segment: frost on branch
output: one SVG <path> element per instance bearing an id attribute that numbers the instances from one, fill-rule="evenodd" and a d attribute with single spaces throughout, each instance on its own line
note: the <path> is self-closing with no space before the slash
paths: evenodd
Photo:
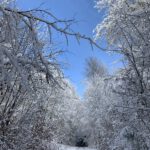
<path id="1" fill-rule="evenodd" d="M 107 41 L 109 47 L 108 51 L 112 51 L 120 54 L 123 56 L 123 60 L 124 68 L 117 73 L 115 77 L 115 87 L 113 91 L 118 97 L 119 101 L 114 108 L 120 115 L 116 114 L 116 121 L 118 124 L 114 125 L 118 131 L 116 132 L 117 138 L 113 140 L 111 150 L 112 148 L 119 149 L 150 149 L 150 144 L 148 140 L 150 135 L 150 131 L 149 128 L 150 122 L 149 118 L 150 114 L 149 108 L 150 108 L 149 94 L 150 86 L 150 72 L 149 74 L 150 66 L 150 61 L 149 63 L 150 53 L 149 49 L 150 47 L 150 34 L 149 36 L 150 28 L 150 22 L 149 18 L 150 14 L 150 2 L 146 0 L 98 0 L 96 7 L 100 10 L 104 8 L 106 12 L 106 16 L 102 23 L 98 24 L 95 30 L 95 38 L 97 39 L 105 37 Z M 130 130 L 125 133 L 126 129 Z"/>
<path id="2" fill-rule="evenodd" d="M 89 41 L 91 45 L 99 46 L 91 39 L 78 33 L 73 32 L 70 27 L 74 20 L 60 20 L 48 11 L 37 9 L 22 11 L 14 7 L 7 3 L 9 1 L 2 1 L 0 7 L 0 81 L 0 145 L 4 150 L 11 149 L 19 150 L 32 149 L 46 149 L 45 145 L 43 145 L 43 141 L 49 140 L 49 143 L 53 141 L 67 143 L 65 144 L 74 143 L 74 138 L 71 134 L 76 126 L 72 117 L 76 116 L 74 108 L 69 100 L 73 100 L 75 106 L 78 100 L 68 82 L 63 79 L 63 75 L 57 58 L 63 51 L 54 49 L 53 44 L 55 44 L 53 37 L 53 33 L 59 33 L 65 37 L 68 44 L 68 36 L 74 36 L 78 42 L 81 38 Z M 67 139 L 68 135 L 72 139 Z"/>

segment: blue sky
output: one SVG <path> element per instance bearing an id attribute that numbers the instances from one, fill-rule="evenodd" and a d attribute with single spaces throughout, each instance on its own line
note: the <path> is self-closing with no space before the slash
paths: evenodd
<path id="1" fill-rule="evenodd" d="M 76 19 L 78 23 L 74 24 L 72 27 L 73 30 L 82 34 L 84 34 L 92 38 L 93 36 L 93 30 L 97 24 L 101 22 L 103 18 L 103 14 L 98 12 L 94 7 L 95 3 L 94 4 L 94 0 L 17 0 L 19 7 L 23 9 L 29 9 L 36 8 L 42 4 L 42 8 L 47 9 L 53 13 L 53 14 L 59 18 L 64 19 L 70 19 L 74 18 Z M 97 57 L 97 58 L 101 60 L 111 73 L 115 71 L 119 66 L 120 68 L 120 63 L 115 64 L 113 63 L 121 57 L 115 54 L 111 55 L 96 48 L 95 47 L 92 51 L 90 44 L 86 41 L 81 41 L 80 46 L 74 38 L 69 38 L 69 45 L 63 44 L 64 43 L 64 39 L 62 39 L 62 43 L 60 42 L 58 46 L 61 49 L 68 51 L 62 55 L 59 59 L 59 61 L 65 63 L 64 72 L 65 76 L 69 78 L 70 80 L 74 85 L 79 95 L 82 97 L 85 89 L 84 81 L 85 79 L 84 73 L 85 63 L 85 59 L 91 56 Z M 105 42 L 101 43 L 101 47 L 105 47 L 106 46 Z"/>

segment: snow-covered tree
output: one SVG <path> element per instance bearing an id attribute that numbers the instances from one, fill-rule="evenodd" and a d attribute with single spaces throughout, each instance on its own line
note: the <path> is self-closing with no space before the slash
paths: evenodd
<path id="1" fill-rule="evenodd" d="M 98 58 L 91 57 L 86 60 L 86 64 L 85 73 L 86 77 L 90 79 L 96 77 L 94 76 L 98 76 L 102 77 L 108 74 L 107 70 L 106 69 L 102 63 L 98 60 L 96 59 Z"/>
<path id="2" fill-rule="evenodd" d="M 111 76 L 108 75 L 108 71 L 107 70 L 101 62 L 99 65 L 98 61 L 93 61 L 97 63 L 92 63 L 92 65 L 87 64 L 89 69 L 87 70 L 92 70 L 95 75 L 91 78 L 88 78 L 87 81 L 86 85 L 87 87 L 84 98 L 86 107 L 88 124 L 88 131 L 89 133 L 87 139 L 88 137 L 88 142 L 89 146 L 93 147 L 96 146 L 96 148 L 101 149 L 108 149 L 113 133 L 114 129 L 113 126 L 113 122 L 111 117 L 110 112 L 114 104 L 114 94 L 113 94 L 111 86 L 112 86 Z M 97 69 L 92 69 L 96 67 L 99 66 L 97 72 Z"/>
<path id="3" fill-rule="evenodd" d="M 146 0 L 98 0 L 96 5 L 99 10 L 105 9 L 106 15 L 105 19 L 96 27 L 96 34 L 95 38 L 98 39 L 105 36 L 109 46 L 108 51 L 111 51 L 122 54 L 123 58 L 124 67 L 116 76 L 116 86 L 114 92 L 122 98 L 117 105 L 116 109 L 118 109 L 120 114 L 120 120 L 117 124 L 121 123 L 120 129 L 114 143 L 113 142 L 114 149 L 146 149 L 146 150 L 150 148 L 149 138 L 150 134 L 149 126 L 150 122 L 149 118 L 150 114 L 149 87 L 149 74 L 150 64 L 149 60 L 150 56 L 149 50 L 150 46 L 149 42 L 150 38 L 149 34 L 150 28 L 149 24 L 150 24 L 149 18 L 150 14 L 149 7 L 150 9 L 150 2 Z"/>
<path id="4" fill-rule="evenodd" d="M 59 33 L 60 36 L 64 36 L 68 43 L 68 36 L 74 36 L 77 40 L 85 39 L 96 46 L 98 46 L 93 40 L 70 29 L 70 27 L 74 20 L 60 20 L 47 10 L 35 9 L 25 11 L 17 8 L 15 4 L 11 5 L 15 1 L 7 0 L 2 0 L 0 3 L 0 147 L 5 150 L 10 149 L 46 149 L 43 144 L 43 140 L 49 140 L 50 143 L 52 140 L 61 141 L 69 144 L 71 140 L 66 138 L 72 136 L 71 133 L 74 127 L 74 125 L 72 117 L 75 116 L 75 108 L 72 104 L 76 105 L 75 99 L 78 99 L 72 87 L 63 78 L 63 74 L 57 58 L 63 51 L 58 50 L 52 46 L 56 43 L 55 42 L 53 35 Z M 68 137 L 67 134 L 71 134 Z"/>

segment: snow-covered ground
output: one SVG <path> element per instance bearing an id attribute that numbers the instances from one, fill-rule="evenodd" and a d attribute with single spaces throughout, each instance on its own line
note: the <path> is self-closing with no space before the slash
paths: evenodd
<path id="1" fill-rule="evenodd" d="M 63 145 L 60 145 L 59 150 L 97 150 L 95 149 L 83 147 L 81 148 L 79 147 L 75 147 Z"/>
<path id="2" fill-rule="evenodd" d="M 46 144 L 47 145 L 47 149 L 56 150 L 97 150 L 93 148 L 83 147 L 78 147 L 66 145 L 60 144 L 53 142 L 49 143 L 45 141 L 43 141 L 44 146 Z"/>

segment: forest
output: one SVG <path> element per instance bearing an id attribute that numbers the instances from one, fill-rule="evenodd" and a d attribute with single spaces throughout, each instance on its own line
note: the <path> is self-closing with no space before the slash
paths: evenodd
<path id="1" fill-rule="evenodd" d="M 83 150 L 150 150 L 150 0 L 96 0 L 93 6 L 99 12 L 104 11 L 104 18 L 95 26 L 92 38 L 77 31 L 72 30 L 72 24 L 76 21 L 72 20 L 60 19 L 49 10 L 37 8 L 33 9 L 23 10 L 18 7 L 15 0 L 0 0 L 0 150 Z M 119 55 L 122 67 L 117 69 L 114 73 L 110 73 L 109 69 L 102 61 L 95 57 L 90 57 L 85 60 L 85 73 L 84 78 L 85 89 L 82 100 L 78 94 L 74 85 L 64 74 L 63 69 L 58 57 L 61 57 L 65 51 L 60 49 L 59 46 L 55 47 L 55 34 L 59 35 L 60 39 L 65 38 L 66 45 L 69 45 L 69 39 L 74 37 L 74 41 L 80 44 L 83 40 L 88 43 L 91 50 L 95 47 L 102 51 Z M 103 48 L 102 41 L 106 41 L 106 46 Z"/>

